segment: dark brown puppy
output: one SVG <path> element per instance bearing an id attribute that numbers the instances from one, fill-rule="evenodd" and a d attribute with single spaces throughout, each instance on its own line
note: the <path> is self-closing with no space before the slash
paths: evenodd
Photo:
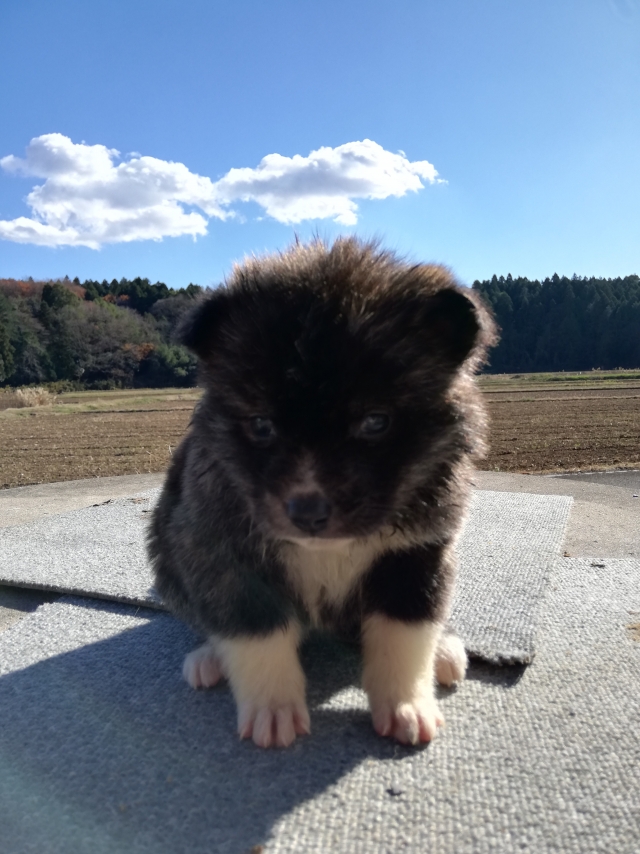
<path id="1" fill-rule="evenodd" d="M 306 625 L 320 625 L 362 638 L 364 679 L 377 732 L 411 743 L 431 740 L 442 720 L 434 698 L 434 675 L 446 685 L 464 676 L 466 661 L 460 640 L 444 633 L 455 572 L 454 544 L 466 511 L 472 458 L 483 453 L 487 418 L 472 377 L 496 335 L 493 322 L 473 292 L 458 286 L 446 268 L 409 265 L 374 245 L 343 238 L 329 247 L 320 241 L 235 267 L 229 281 L 196 309 L 183 331 L 183 342 L 200 356 L 205 391 L 184 441 L 176 452 L 153 521 L 149 544 L 160 592 L 168 606 L 209 639 L 186 658 L 184 672 L 192 687 L 208 687 L 226 675 L 237 701 L 239 733 L 263 746 L 287 745 L 310 727 L 297 648 Z"/>

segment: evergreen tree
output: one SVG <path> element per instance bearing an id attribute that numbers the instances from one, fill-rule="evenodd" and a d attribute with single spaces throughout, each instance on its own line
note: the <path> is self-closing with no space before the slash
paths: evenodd
<path id="1" fill-rule="evenodd" d="M 574 274 L 571 279 L 555 274 L 543 281 L 494 276 L 489 280 L 474 282 L 473 288 L 478 291 L 493 310 L 502 331 L 501 341 L 491 354 L 489 371 L 509 373 L 522 372 L 590 370 L 594 369 L 640 368 L 640 277 L 635 275 L 617 279 L 581 278 Z"/>

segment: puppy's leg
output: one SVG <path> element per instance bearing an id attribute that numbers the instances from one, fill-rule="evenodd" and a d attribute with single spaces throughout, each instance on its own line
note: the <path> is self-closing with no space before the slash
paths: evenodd
<path id="1" fill-rule="evenodd" d="M 223 676 L 220 660 L 215 647 L 215 639 L 212 638 L 207 642 L 191 652 L 186 656 L 183 665 L 183 676 L 193 689 L 214 687 Z"/>
<path id="2" fill-rule="evenodd" d="M 436 652 L 435 673 L 437 682 L 446 687 L 450 687 L 456 682 L 464 680 L 467 664 L 467 658 L 463 643 L 458 636 L 450 632 L 442 633 Z"/>
<path id="3" fill-rule="evenodd" d="M 265 747 L 276 746 L 286 747 L 294 741 L 297 735 L 310 733 L 310 722 L 305 700 L 305 679 L 297 654 L 297 649 L 300 639 L 300 630 L 296 624 L 289 624 L 286 629 L 276 631 L 264 637 L 241 636 L 225 639 L 217 638 L 216 647 L 224 673 L 228 676 L 238 709 L 238 731 L 241 738 L 251 737 L 258 746 Z"/>
<path id="4" fill-rule="evenodd" d="M 444 720 L 438 708 L 434 694 L 434 669 L 436 652 L 442 629 L 439 623 L 426 621 L 413 623 L 404 622 L 379 614 L 372 614 L 364 620 L 362 636 L 364 661 L 363 686 L 368 694 L 375 731 L 382 736 L 391 736 L 403 743 L 414 744 L 431 741 Z"/>

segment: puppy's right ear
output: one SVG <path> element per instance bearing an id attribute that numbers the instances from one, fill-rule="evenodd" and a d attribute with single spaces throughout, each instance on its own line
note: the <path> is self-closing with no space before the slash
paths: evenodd
<path id="1" fill-rule="evenodd" d="M 189 312 L 180 325 L 177 338 L 180 342 L 202 359 L 206 359 L 213 351 L 221 325 L 228 313 L 228 295 L 223 289 L 219 289 Z"/>

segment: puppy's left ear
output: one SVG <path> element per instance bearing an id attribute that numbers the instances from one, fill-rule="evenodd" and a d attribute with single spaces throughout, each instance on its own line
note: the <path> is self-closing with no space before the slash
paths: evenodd
<path id="1" fill-rule="evenodd" d="M 485 309 L 473 296 L 465 294 L 461 289 L 445 288 L 427 298 L 422 319 L 423 327 L 434 350 L 456 367 L 461 364 L 479 347 L 482 351 L 489 342 L 491 321 Z"/>
<path id="2" fill-rule="evenodd" d="M 180 325 L 177 336 L 180 342 L 203 360 L 212 354 L 218 335 L 221 326 L 228 314 L 229 306 L 229 300 L 226 291 L 221 288 L 213 293 L 210 297 L 200 302 L 185 318 Z"/>

